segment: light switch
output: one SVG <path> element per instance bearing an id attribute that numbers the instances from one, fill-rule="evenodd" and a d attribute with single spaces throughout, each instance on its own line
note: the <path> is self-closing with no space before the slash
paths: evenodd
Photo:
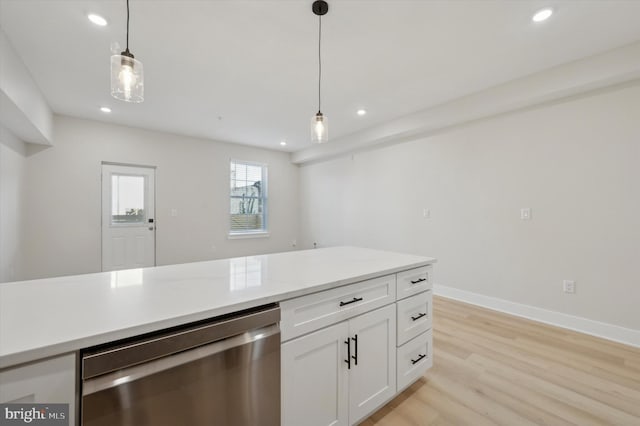
<path id="1" fill-rule="evenodd" d="M 178 215 L 178 210 L 176 209 L 171 209 L 171 216 L 173 217 L 177 217 Z"/>
<path id="2" fill-rule="evenodd" d="M 521 211 L 521 220 L 531 220 L 531 208 L 522 208 Z"/>
<path id="3" fill-rule="evenodd" d="M 423 208 L 423 217 L 426 218 L 430 218 L 430 209 L 426 208 Z"/>
<path id="4" fill-rule="evenodd" d="M 575 281 L 571 280 L 563 280 L 563 289 L 564 293 L 574 294 L 576 291 L 576 285 Z"/>

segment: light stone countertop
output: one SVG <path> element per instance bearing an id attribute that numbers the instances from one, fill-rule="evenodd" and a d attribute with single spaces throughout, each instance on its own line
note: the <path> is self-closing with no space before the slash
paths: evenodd
<path id="1" fill-rule="evenodd" d="M 6 283 L 0 284 L 0 368 L 75 351 L 87 347 L 258 306 L 429 264 L 437 261 L 432 258 L 353 247 L 334 247 L 165 266 Z"/>

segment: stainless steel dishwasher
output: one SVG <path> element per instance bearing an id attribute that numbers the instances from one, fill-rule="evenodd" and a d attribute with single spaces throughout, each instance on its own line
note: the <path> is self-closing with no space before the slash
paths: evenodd
<path id="1" fill-rule="evenodd" d="M 170 330 L 84 351 L 82 355 L 82 391 L 81 412 L 82 424 L 88 426 L 207 426 L 211 425 L 232 426 L 280 426 L 280 334 L 279 327 L 280 311 L 278 305 L 270 305 L 237 314 Z"/>

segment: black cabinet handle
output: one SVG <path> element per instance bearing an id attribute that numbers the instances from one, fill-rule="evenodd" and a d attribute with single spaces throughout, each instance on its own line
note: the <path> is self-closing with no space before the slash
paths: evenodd
<path id="1" fill-rule="evenodd" d="M 353 340 L 355 345 L 354 350 L 354 354 L 356 354 L 352 357 L 354 361 L 354 363 L 357 367 L 358 361 L 358 338 L 357 334 L 351 339 Z"/>
<path id="2" fill-rule="evenodd" d="M 420 278 L 417 280 L 410 280 L 411 284 L 415 284 L 428 280 L 425 278 Z"/>
<path id="3" fill-rule="evenodd" d="M 351 300 L 346 302 L 342 301 L 341 301 L 339 305 L 340 307 L 354 303 L 364 300 L 363 299 L 362 297 L 358 298 L 355 297 Z"/>
<path id="4" fill-rule="evenodd" d="M 426 354 L 420 354 L 416 360 L 411 359 L 411 361 L 413 365 L 417 363 L 422 360 L 422 359 L 426 357 Z"/>
<path id="5" fill-rule="evenodd" d="M 347 364 L 349 370 L 351 367 L 351 340 L 350 338 L 346 338 L 348 339 L 343 343 L 347 344 L 347 349 L 348 351 L 346 360 L 344 360 Z"/>
<path id="6" fill-rule="evenodd" d="M 419 313 L 418 315 L 414 317 L 415 316 L 411 316 L 411 319 L 414 321 L 416 321 L 421 318 L 427 315 L 427 313 Z"/>

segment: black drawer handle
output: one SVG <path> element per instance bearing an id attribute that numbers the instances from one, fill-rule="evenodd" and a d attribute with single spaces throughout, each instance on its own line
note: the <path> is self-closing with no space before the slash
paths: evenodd
<path id="1" fill-rule="evenodd" d="M 412 364 L 414 365 L 420 361 L 427 356 L 425 355 L 427 354 L 420 354 L 416 360 L 411 359 Z"/>
<path id="2" fill-rule="evenodd" d="M 352 300 L 345 302 L 341 301 L 339 305 L 340 307 L 354 303 L 364 300 L 363 299 L 362 297 L 358 298 L 354 297 Z"/>
<path id="3" fill-rule="evenodd" d="M 425 278 L 420 278 L 417 280 L 410 280 L 411 284 L 415 284 L 428 280 Z"/>
<path id="4" fill-rule="evenodd" d="M 419 313 L 418 315 L 414 317 L 415 316 L 411 316 L 411 319 L 414 321 L 416 321 L 421 318 L 427 315 L 427 313 Z"/>

